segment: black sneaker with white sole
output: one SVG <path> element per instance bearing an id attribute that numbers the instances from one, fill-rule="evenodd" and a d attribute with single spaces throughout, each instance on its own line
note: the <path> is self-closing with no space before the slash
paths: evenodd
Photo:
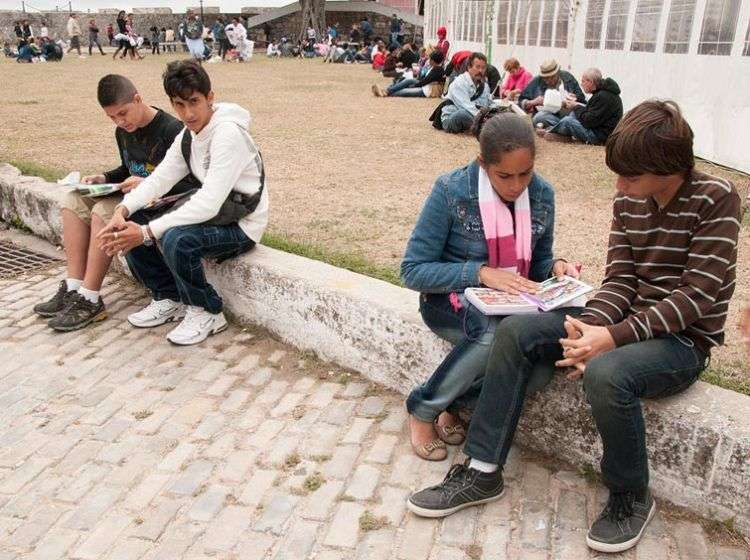
<path id="1" fill-rule="evenodd" d="M 617 493 L 610 492 L 609 500 L 601 514 L 593 524 L 587 536 L 587 545 L 593 550 L 610 553 L 622 552 L 631 548 L 639 542 L 646 528 L 656 511 L 655 502 L 649 490 L 647 489 L 640 493 L 628 492 Z"/>
<path id="2" fill-rule="evenodd" d="M 444 517 L 454 513 L 464 508 L 485 503 L 496 500 L 502 497 L 504 490 L 504 484 L 501 468 L 492 473 L 484 473 L 468 466 L 469 460 L 465 463 L 453 465 L 450 469 L 442 483 L 414 493 L 407 502 L 408 509 L 419 516 L 434 518 Z"/>
<path id="3" fill-rule="evenodd" d="M 97 303 L 92 303 L 76 291 L 70 298 L 65 308 L 56 315 L 48 322 L 48 326 L 55 330 L 64 332 L 77 330 L 85 327 L 94 322 L 104 320 L 107 316 L 102 299 L 99 297 Z"/>
<path id="4" fill-rule="evenodd" d="M 70 301 L 71 296 L 77 292 L 75 290 L 69 291 L 67 287 L 67 282 L 62 280 L 56 293 L 48 300 L 35 305 L 33 309 L 36 314 L 42 317 L 49 318 L 53 317 L 65 308 L 66 304 Z"/>

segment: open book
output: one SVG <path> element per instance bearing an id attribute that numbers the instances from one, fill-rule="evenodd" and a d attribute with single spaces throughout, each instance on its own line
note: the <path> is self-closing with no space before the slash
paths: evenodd
<path id="1" fill-rule="evenodd" d="M 85 197 L 100 197 L 109 195 L 120 191 L 120 183 L 90 184 L 84 184 L 80 183 L 71 185 L 75 188 L 78 193 Z"/>
<path id="2" fill-rule="evenodd" d="M 539 291 L 535 294 L 524 293 L 516 295 L 488 288 L 467 288 L 464 293 L 468 301 L 486 315 L 509 315 L 535 313 L 539 311 L 549 311 L 565 305 L 576 306 L 582 306 L 586 303 L 578 298 L 592 291 L 593 287 L 566 275 L 563 279 L 552 278 L 541 283 Z"/>

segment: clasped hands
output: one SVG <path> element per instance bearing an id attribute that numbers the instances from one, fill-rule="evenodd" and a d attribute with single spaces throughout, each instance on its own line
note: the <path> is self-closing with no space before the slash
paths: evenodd
<path id="1" fill-rule="evenodd" d="M 99 232 L 96 236 L 99 243 L 99 248 L 109 256 L 112 257 L 116 254 L 123 254 L 144 243 L 144 237 L 140 225 L 134 222 L 126 220 L 127 210 L 122 207 L 118 207 L 109 223 L 103 228 Z"/>
<path id="2" fill-rule="evenodd" d="M 564 325 L 566 332 L 566 338 L 561 338 L 559 341 L 563 349 L 563 358 L 555 363 L 557 367 L 570 369 L 566 378 L 573 380 L 583 376 L 587 362 L 597 356 L 615 348 L 615 343 L 607 327 L 589 325 L 567 315 Z"/>

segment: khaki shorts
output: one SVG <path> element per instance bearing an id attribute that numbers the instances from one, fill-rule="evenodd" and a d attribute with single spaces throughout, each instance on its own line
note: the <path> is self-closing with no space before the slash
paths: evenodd
<path id="1" fill-rule="evenodd" d="M 70 210 L 85 223 L 91 225 L 91 215 L 96 213 L 106 225 L 109 222 L 113 215 L 115 207 L 122 201 L 123 197 L 121 194 L 113 194 L 103 197 L 84 197 L 74 191 L 70 191 L 66 195 L 62 202 L 62 208 Z"/>

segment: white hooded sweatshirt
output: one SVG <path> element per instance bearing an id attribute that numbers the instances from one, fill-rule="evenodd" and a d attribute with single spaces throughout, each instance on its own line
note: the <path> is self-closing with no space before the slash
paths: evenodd
<path id="1" fill-rule="evenodd" d="M 203 186 L 180 207 L 150 222 L 151 231 L 158 240 L 167 229 L 177 226 L 199 224 L 214 218 L 231 191 L 252 195 L 259 191 L 262 166 L 258 149 L 249 134 L 250 114 L 240 106 L 230 103 L 217 103 L 209 123 L 197 134 L 191 132 L 186 128 L 177 136 L 160 164 L 136 188 L 125 195 L 122 204 L 132 214 L 163 196 L 180 180 L 188 174 L 189 170 L 182 154 L 181 146 L 183 134 L 192 134 L 190 167 L 195 176 Z M 267 225 L 269 201 L 267 186 L 265 186 L 257 209 L 239 221 L 239 226 L 250 239 L 258 244 Z"/>

